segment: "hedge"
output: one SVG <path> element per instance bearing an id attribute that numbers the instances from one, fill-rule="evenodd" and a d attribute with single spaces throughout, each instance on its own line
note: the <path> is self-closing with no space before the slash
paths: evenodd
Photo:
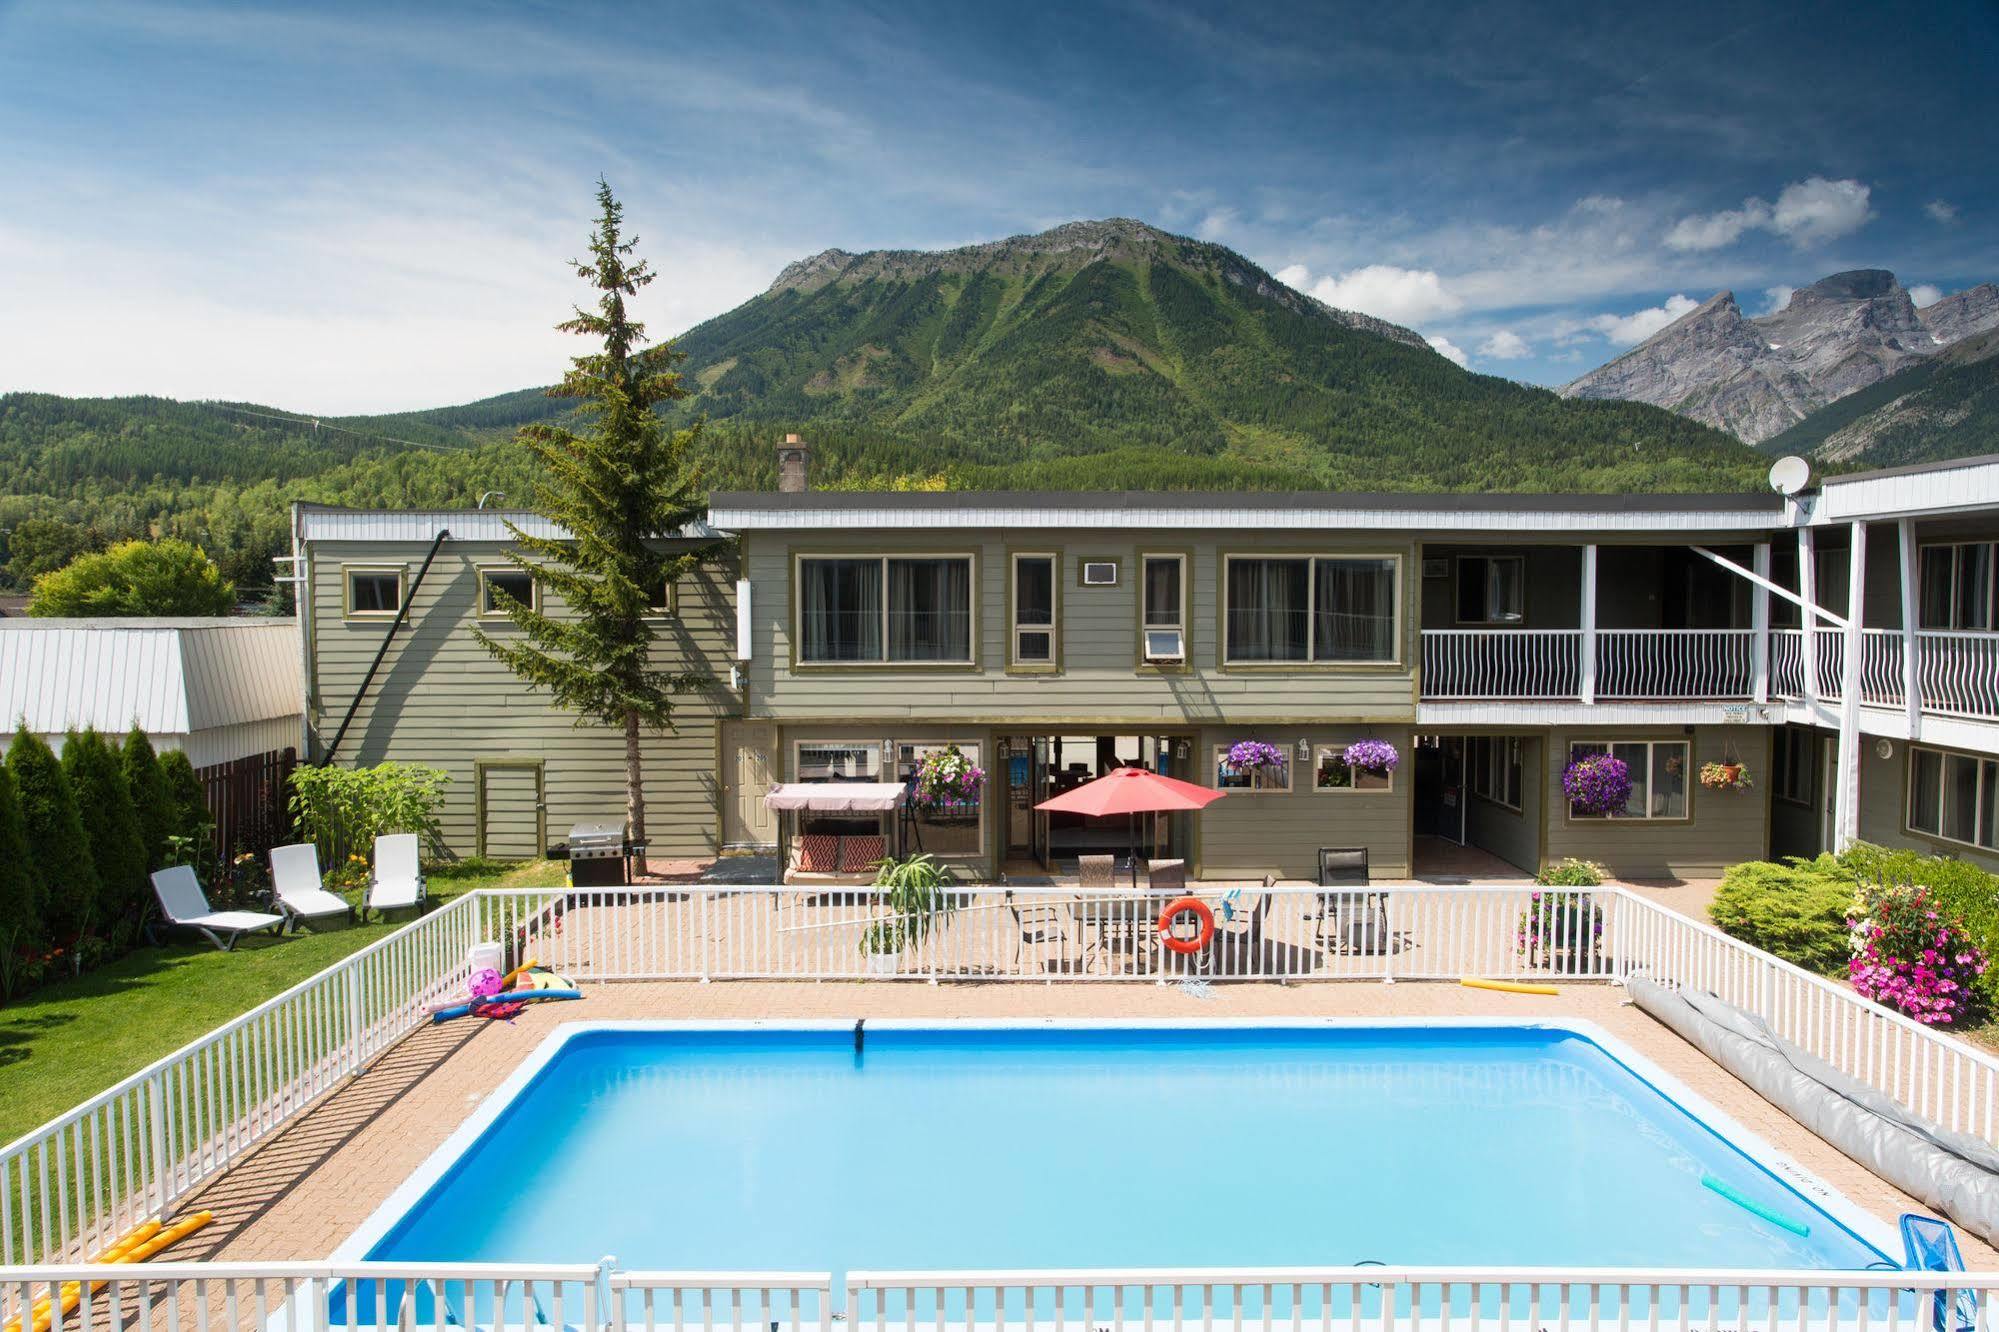
<path id="1" fill-rule="evenodd" d="M 17 732 L 6 756 L 22 805 L 32 854 L 30 862 L 36 882 L 35 897 L 42 941 L 58 949 L 69 949 L 82 935 L 90 923 L 99 894 L 95 863 L 68 774 L 47 744 L 24 727 Z"/>
<path id="2" fill-rule="evenodd" d="M 29 958 L 38 943 L 39 915 L 35 898 L 35 884 L 30 873 L 29 842 L 25 817 L 11 772 L 4 764 L 0 764 L 0 997 L 10 997 L 25 986 Z"/>
<path id="3" fill-rule="evenodd" d="M 1817 974 L 1845 977 L 1851 954 L 1846 915 L 1853 900 L 1855 881 L 1850 871 L 1827 855 L 1812 861 L 1793 859 L 1788 863 L 1746 862 L 1728 868 L 1709 907 L 1709 916 L 1718 929 Z"/>
<path id="4" fill-rule="evenodd" d="M 63 768 L 69 777 L 97 872 L 97 897 L 85 931 L 108 941 L 119 950 L 134 938 L 149 888 L 147 854 L 140 823 L 118 752 L 93 728 L 67 734 L 62 757 Z"/>

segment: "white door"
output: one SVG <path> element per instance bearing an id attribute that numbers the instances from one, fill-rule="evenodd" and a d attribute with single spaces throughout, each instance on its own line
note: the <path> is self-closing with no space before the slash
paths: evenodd
<path id="1" fill-rule="evenodd" d="M 723 749 L 723 769 L 729 788 L 724 794 L 724 844 L 729 848 L 762 849 L 776 846 L 776 818 L 763 799 L 773 782 L 776 737 L 774 726 L 729 722 L 724 724 Z"/>

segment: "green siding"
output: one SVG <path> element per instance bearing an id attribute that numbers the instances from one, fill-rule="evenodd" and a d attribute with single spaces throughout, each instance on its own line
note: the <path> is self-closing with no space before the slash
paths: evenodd
<path id="1" fill-rule="evenodd" d="M 1551 864 L 1570 856 L 1595 861 L 1622 878 L 1716 878 L 1731 863 L 1765 858 L 1768 846 L 1768 798 L 1762 782 L 1768 771 L 1768 729 L 1750 726 L 1690 728 L 1567 728 L 1551 732 L 1541 773 L 1548 791 L 1546 857 Z M 1571 742 L 1603 740 L 1691 740 L 1687 820 L 1574 819 L 1558 792 Z M 1701 764 L 1732 756 L 1745 764 L 1757 785 L 1747 790 L 1713 791 L 1700 787 L 1696 775 Z"/>
<path id="2" fill-rule="evenodd" d="M 1286 749 L 1293 757 L 1293 784 L 1289 793 L 1232 793 L 1212 804 L 1198 816 L 1198 870 L 1204 877 L 1258 879 L 1269 873 L 1281 878 L 1317 881 L 1319 847 L 1368 847 L 1373 878 L 1402 878 L 1410 875 L 1412 788 L 1411 735 L 1406 727 L 1334 728 L 1309 726 L 1283 729 L 1209 729 L 1198 737 L 1200 767 L 1194 780 L 1212 786 L 1212 748 L 1247 739 L 1265 740 Z M 1373 737 L 1393 743 L 1403 758 L 1390 792 L 1320 791 L 1313 788 L 1310 767 L 1296 760 L 1296 743 L 1301 736 L 1318 745 L 1344 746 L 1356 738 Z"/>
<path id="3" fill-rule="evenodd" d="M 499 543 L 445 543 L 412 603 L 410 620 L 394 641 L 335 758 L 342 766 L 365 766 L 392 759 L 441 767 L 452 777 L 442 822 L 449 850 L 467 856 L 476 850 L 475 760 L 537 760 L 545 766 L 547 837 L 560 842 L 573 821 L 623 814 L 624 748 L 622 731 L 594 724 L 581 725 L 491 657 L 471 635 L 475 622 L 498 637 L 515 631 L 503 620 L 477 620 L 478 568 L 504 562 Z M 655 652 L 661 668 L 701 671 L 720 678 L 715 686 L 685 699 L 676 728 L 644 739 L 648 828 L 655 855 L 710 856 L 718 844 L 717 723 L 737 706 L 725 685 L 734 635 L 732 569 L 717 565 L 691 573 L 679 587 L 678 616 L 660 623 Z M 389 626 L 387 619 L 342 620 L 342 565 L 405 565 L 413 582 L 429 543 L 319 542 L 309 550 L 313 617 L 310 725 L 321 749 L 331 740 Z"/>
<path id="4" fill-rule="evenodd" d="M 1467 779 L 1466 841 L 1531 874 L 1539 871 L 1540 836 L 1543 804 L 1545 742 L 1539 737 L 1523 737 L 1520 806 L 1518 810 L 1470 793 Z"/>
<path id="5" fill-rule="evenodd" d="M 1961 859 L 1992 872 L 1999 872 L 1999 855 L 1962 844 L 1906 829 L 1907 783 L 1910 746 L 1900 741 L 1894 741 L 1890 758 L 1880 758 L 1873 739 L 1862 735 L 1860 761 L 1861 791 L 1859 835 L 1865 841 L 1889 847 L 1900 847 Z"/>

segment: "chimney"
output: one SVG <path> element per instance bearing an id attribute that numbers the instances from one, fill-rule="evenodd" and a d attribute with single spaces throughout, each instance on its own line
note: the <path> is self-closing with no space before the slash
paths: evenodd
<path id="1" fill-rule="evenodd" d="M 799 434 L 787 434 L 783 443 L 778 450 L 778 489 L 780 493 L 804 493 L 809 487 L 808 473 L 810 450 Z"/>

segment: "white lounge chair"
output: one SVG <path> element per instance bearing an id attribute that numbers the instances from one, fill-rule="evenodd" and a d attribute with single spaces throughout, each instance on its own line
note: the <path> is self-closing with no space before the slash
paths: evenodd
<path id="1" fill-rule="evenodd" d="M 425 879 L 420 867 L 419 838 L 414 832 L 378 836 L 375 841 L 371 880 L 366 902 L 367 909 L 379 913 L 402 909 L 420 910 L 427 896 Z"/>
<path id="2" fill-rule="evenodd" d="M 168 923 L 174 927 L 197 930 L 221 951 L 230 951 L 240 935 L 283 926 L 284 916 L 248 911 L 214 911 L 208 902 L 193 869 L 184 865 L 165 868 L 151 875 L 154 891 Z"/>
<path id="3" fill-rule="evenodd" d="M 346 901 L 324 889 L 315 846 L 307 843 L 274 847 L 270 853 L 273 889 L 277 904 L 291 926 L 317 924 L 331 921 L 337 917 L 351 922 L 355 913 Z"/>

